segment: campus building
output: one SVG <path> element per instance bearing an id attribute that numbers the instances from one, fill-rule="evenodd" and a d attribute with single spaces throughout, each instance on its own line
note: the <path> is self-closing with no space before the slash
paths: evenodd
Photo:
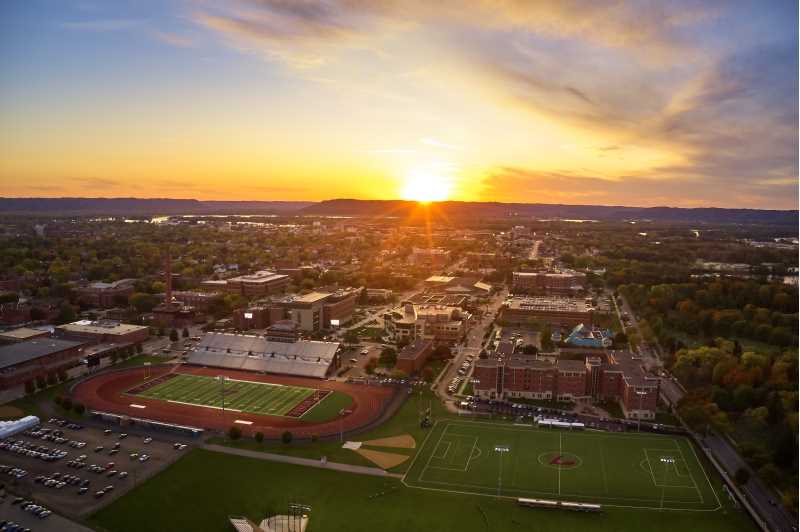
<path id="1" fill-rule="evenodd" d="M 433 340 L 422 338 L 418 338 L 406 346 L 398 353 L 395 368 L 404 372 L 409 375 L 416 373 L 423 368 L 433 351 Z"/>
<path id="2" fill-rule="evenodd" d="M 149 336 L 149 327 L 123 323 L 111 320 L 91 321 L 87 319 L 55 327 L 57 332 L 61 337 L 81 339 L 94 343 L 106 342 L 120 344 L 138 344 L 146 340 Z"/>
<path id="3" fill-rule="evenodd" d="M 1 332 L 0 333 L 0 344 L 17 343 L 27 341 L 38 338 L 46 337 L 50 336 L 49 331 L 25 327 L 21 327 Z"/>
<path id="4" fill-rule="evenodd" d="M 78 300 L 82 303 L 93 307 L 110 308 L 127 303 L 128 297 L 135 291 L 135 279 L 122 279 L 111 283 L 99 282 L 95 282 L 77 289 Z"/>
<path id="5" fill-rule="evenodd" d="M 0 347 L 0 390 L 4 390 L 21 385 L 28 381 L 33 381 L 38 377 L 46 378 L 51 375 L 78 365 L 87 342 L 82 341 L 53 338 L 37 338 Z"/>
<path id="6" fill-rule="evenodd" d="M 449 262 L 450 256 L 450 251 L 440 248 L 413 248 L 409 260 L 413 265 L 432 268 L 442 268 Z"/>
<path id="7" fill-rule="evenodd" d="M 473 373 L 473 385 L 475 394 L 485 399 L 511 400 L 518 398 L 582 402 L 615 401 L 619 403 L 626 418 L 641 419 L 654 419 L 659 393 L 659 378 L 649 376 L 644 370 L 639 356 L 627 351 L 609 351 L 594 355 L 588 355 L 582 360 L 545 360 L 533 355 L 515 355 L 505 360 L 497 358 L 483 359 L 476 361 Z"/>
<path id="8" fill-rule="evenodd" d="M 207 312 L 211 306 L 222 302 L 224 294 L 219 292 L 185 291 L 172 291 L 172 297 L 173 301 L 182 305 L 192 307 L 203 312 Z"/>
<path id="9" fill-rule="evenodd" d="M 583 298 L 546 296 L 529 296 L 527 297 L 512 297 L 506 300 L 501 307 L 499 320 L 504 324 L 513 325 L 528 325 L 538 323 L 548 323 L 556 327 L 566 326 L 571 327 L 583 323 L 592 324 L 595 310 L 590 301 Z"/>
<path id="10" fill-rule="evenodd" d="M 251 274 L 230 278 L 224 281 L 224 286 L 221 281 L 212 286 L 218 288 L 222 285 L 227 292 L 250 298 L 284 293 L 291 280 L 289 276 L 265 270 L 261 270 Z"/>
<path id="11" fill-rule="evenodd" d="M 579 272 L 512 272 L 512 281 L 511 292 L 515 294 L 541 294 L 564 295 L 573 295 L 585 290 L 586 284 L 586 274 Z"/>
<path id="12" fill-rule="evenodd" d="M 460 341 L 466 335 L 471 317 L 469 313 L 457 307 L 437 305 L 419 305 L 407 303 L 392 310 L 384 315 L 385 328 L 389 336 L 397 342 L 411 342 L 420 338 L 432 340 L 436 344 L 452 345 Z"/>

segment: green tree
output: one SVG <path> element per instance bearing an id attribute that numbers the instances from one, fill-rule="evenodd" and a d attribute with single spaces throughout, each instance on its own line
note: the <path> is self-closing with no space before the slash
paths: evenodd
<path id="1" fill-rule="evenodd" d="M 185 327 L 184 326 L 182 333 L 182 337 L 185 338 L 189 338 L 190 334 L 189 329 Z"/>
<path id="2" fill-rule="evenodd" d="M 242 431 L 239 427 L 234 425 L 229 428 L 228 433 L 228 438 L 233 441 L 240 439 L 242 435 Z"/>
<path id="3" fill-rule="evenodd" d="M 738 485 L 745 485 L 750 478 L 750 473 L 748 469 L 742 467 L 737 469 L 734 475 L 734 479 Z"/>
<path id="4" fill-rule="evenodd" d="M 544 352 L 550 352 L 554 347 L 551 337 L 553 332 L 549 323 L 545 323 L 542 327 L 540 334 L 540 343 L 541 347 Z"/>
<path id="5" fill-rule="evenodd" d="M 179 335 L 176 329 L 172 328 L 174 329 L 171 329 L 169 337 L 171 342 L 177 342 L 179 339 Z"/>
<path id="6" fill-rule="evenodd" d="M 282 443 L 286 445 L 290 444 L 293 440 L 293 436 L 292 432 L 288 431 L 283 432 L 281 438 Z"/>
<path id="7" fill-rule="evenodd" d="M 154 295 L 147 293 L 139 292 L 135 292 L 128 297 L 128 302 L 138 313 L 146 313 L 152 311 L 159 301 Z"/>
<path id="8" fill-rule="evenodd" d="M 256 432 L 254 436 L 254 440 L 258 443 L 262 443 L 264 439 L 264 435 L 263 432 Z"/>

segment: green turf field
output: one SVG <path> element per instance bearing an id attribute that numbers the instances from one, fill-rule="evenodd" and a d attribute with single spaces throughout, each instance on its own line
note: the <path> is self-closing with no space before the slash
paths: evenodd
<path id="1" fill-rule="evenodd" d="M 690 443 L 681 436 L 645 434 L 618 434 L 587 431 L 562 431 L 524 426 L 446 420 L 438 422 L 428 436 L 403 481 L 409 486 L 440 491 L 588 502 L 621 507 L 692 510 L 714 510 L 720 508 L 720 503 Z"/>
<path id="2" fill-rule="evenodd" d="M 239 380 L 226 379 L 224 383 L 224 406 L 226 410 L 237 411 L 264 415 L 285 416 L 299 403 L 316 392 L 316 389 Z M 213 408 L 222 408 L 222 383 L 215 378 L 195 375 L 178 374 L 168 380 L 138 394 L 143 397 Z M 306 416 L 326 403 L 324 398 L 322 402 L 306 412 Z"/>
<path id="3" fill-rule="evenodd" d="M 705 532 L 747 532 L 757 530 L 745 513 L 734 507 L 726 497 L 722 499 L 722 508 L 716 512 L 666 511 L 609 507 L 601 514 L 522 508 L 511 499 L 423 490 L 406 487 L 396 478 L 354 474 L 243 457 L 196 449 L 183 456 L 174 464 L 92 515 L 86 524 L 98 530 L 125 532 L 184 530 L 195 532 L 228 532 L 232 529 L 227 516 L 243 515 L 259 523 L 267 514 L 285 513 L 288 502 L 300 502 L 312 506 L 308 532 L 397 532 L 420 531 L 455 532 L 676 532 L 701 530 Z M 719 479 L 712 477 L 715 487 L 720 490 Z"/>

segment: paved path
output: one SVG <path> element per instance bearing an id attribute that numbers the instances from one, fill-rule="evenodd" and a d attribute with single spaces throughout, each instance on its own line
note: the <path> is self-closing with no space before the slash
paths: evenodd
<path id="1" fill-rule="evenodd" d="M 350 473 L 373 476 L 402 478 L 402 475 L 389 473 L 382 469 L 374 467 L 370 467 L 339 463 L 335 462 L 327 462 L 323 464 L 320 460 L 309 459 L 277 454 L 239 449 L 213 444 L 205 444 L 201 447 L 207 450 L 256 459 L 286 463 L 297 465 L 327 469 Z"/>

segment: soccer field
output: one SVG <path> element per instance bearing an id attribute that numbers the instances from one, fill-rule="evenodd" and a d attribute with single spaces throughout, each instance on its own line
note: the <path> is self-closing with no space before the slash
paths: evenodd
<path id="1" fill-rule="evenodd" d="M 655 508 L 705 511 L 719 509 L 720 502 L 689 441 L 681 436 L 627 433 L 619 434 L 584 431 L 561 431 L 523 426 L 463 421 L 440 421 L 431 430 L 404 479 L 405 484 L 413 487 L 453 492 L 587 502 L 620 507 Z"/>
<path id="2" fill-rule="evenodd" d="M 224 382 L 224 408 L 227 410 L 274 416 L 287 416 L 306 399 L 313 399 L 314 394 L 320 391 L 310 388 L 271 384 L 252 381 L 237 380 L 226 378 Z M 154 399 L 213 408 L 222 408 L 223 386 L 217 378 L 203 376 L 180 374 L 172 374 L 168 379 L 137 393 L 138 396 Z"/>

